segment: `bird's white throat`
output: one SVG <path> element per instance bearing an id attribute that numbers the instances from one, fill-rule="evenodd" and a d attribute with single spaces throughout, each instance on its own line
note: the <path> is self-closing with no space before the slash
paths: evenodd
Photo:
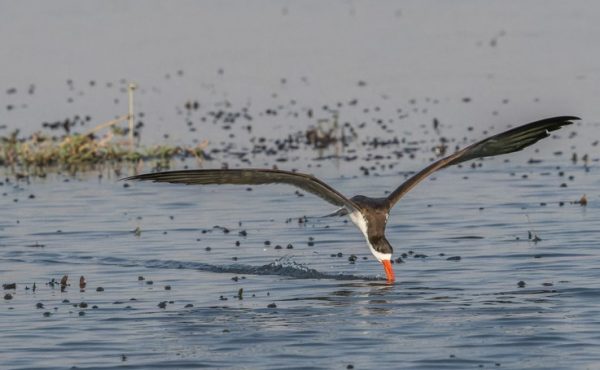
<path id="1" fill-rule="evenodd" d="M 367 228 L 367 222 L 363 215 L 358 211 L 355 211 L 348 214 L 351 220 L 360 230 L 368 241 Z"/>
<path id="2" fill-rule="evenodd" d="M 368 223 L 364 216 L 359 211 L 355 211 L 348 214 L 351 220 L 360 230 L 363 234 L 371 252 L 375 257 L 378 261 L 387 260 L 391 260 L 391 254 L 381 253 L 375 250 L 370 242 L 369 237 L 367 231 Z"/>

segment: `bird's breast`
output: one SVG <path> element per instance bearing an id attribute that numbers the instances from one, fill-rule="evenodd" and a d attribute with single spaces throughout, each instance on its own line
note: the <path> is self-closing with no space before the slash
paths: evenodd
<path id="1" fill-rule="evenodd" d="M 368 238 L 367 232 L 368 226 L 367 221 L 363 215 L 358 211 L 354 211 L 349 214 L 349 216 L 351 220 L 359 229 L 368 240 Z"/>

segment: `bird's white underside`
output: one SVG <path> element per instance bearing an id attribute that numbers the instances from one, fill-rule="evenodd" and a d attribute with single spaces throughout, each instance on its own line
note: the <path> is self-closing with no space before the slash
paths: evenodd
<path id="1" fill-rule="evenodd" d="M 374 249 L 369 240 L 367 233 L 367 221 L 362 214 L 358 211 L 354 211 L 348 214 L 348 215 L 351 220 L 359 229 L 363 234 L 371 252 L 375 257 L 378 261 L 389 260 L 391 259 L 391 254 L 380 253 Z"/>

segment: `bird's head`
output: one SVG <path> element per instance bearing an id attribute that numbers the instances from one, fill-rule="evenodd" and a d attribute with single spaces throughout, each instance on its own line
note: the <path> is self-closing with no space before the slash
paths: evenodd
<path id="1" fill-rule="evenodd" d="M 383 264 L 387 279 L 388 283 L 393 283 L 395 279 L 391 261 L 392 257 L 393 248 L 392 247 L 385 237 L 378 237 L 376 238 L 371 238 L 369 241 L 371 251 L 375 258 Z"/>

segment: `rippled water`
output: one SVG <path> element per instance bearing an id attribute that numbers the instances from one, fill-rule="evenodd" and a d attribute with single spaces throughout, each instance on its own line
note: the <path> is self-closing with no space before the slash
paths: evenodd
<path id="1" fill-rule="evenodd" d="M 126 112 L 122 88 L 129 81 L 137 82 L 136 113 L 145 124 L 141 142 L 192 145 L 209 138 L 212 161 L 173 161 L 170 168 L 271 166 L 313 173 L 347 195 L 381 196 L 430 162 L 435 147 L 447 138 L 448 150 L 517 124 L 556 115 L 581 115 L 583 120 L 522 153 L 444 170 L 413 189 L 392 211 L 386 235 L 404 262 L 395 265 L 397 283 L 386 285 L 382 267 L 372 258 L 359 231 L 344 218 L 321 217 L 336 210 L 317 198 L 286 186 L 196 187 L 117 181 L 128 175 L 152 169 L 153 163 L 141 163 L 134 168 L 122 164 L 75 172 L 48 169 L 46 177 L 27 177 L 27 169 L 3 168 L 0 178 L 0 283 L 17 283 L 0 302 L 0 368 L 40 369 L 149 368 L 463 369 L 467 368 L 590 369 L 600 368 L 600 292 L 598 136 L 598 68 L 596 3 L 548 1 L 478 3 L 470 2 L 301 2 L 178 2 L 177 7 L 151 1 L 80 3 L 58 1 L 14 3 L 0 11 L 1 88 L 0 135 L 16 129 L 27 134 L 41 129 L 41 123 L 91 115 L 91 120 L 77 130 L 86 130 Z M 334 119 L 356 129 L 356 137 L 346 146 L 318 150 L 302 145 L 293 151 L 278 150 L 278 141 L 321 124 L 326 130 Z M 207 113 L 219 111 L 252 115 L 228 127 Z M 277 153 L 252 152 L 259 137 Z M 66 275 L 70 284 L 65 290 L 48 283 Z M 199 111 L 185 111 L 185 102 L 200 101 Z M 398 142 L 385 146 L 372 144 L 396 137 Z M 587 207 L 574 203 L 586 193 Z M 80 275 L 88 281 L 85 289 L 78 288 Z"/>
<path id="2" fill-rule="evenodd" d="M 1 257 L 3 283 L 16 281 L 18 287 L 12 300 L 3 300 L 1 320 L 3 332 L 0 356 L 9 367 L 62 368 L 66 366 L 160 368 L 164 367 L 309 368 L 372 368 L 377 366 L 411 368 L 463 368 L 467 367 L 550 368 L 592 367 L 600 360 L 598 328 L 598 216 L 594 200 L 585 207 L 568 202 L 583 192 L 595 194 L 599 177 L 579 166 L 562 163 L 562 170 L 578 179 L 570 188 L 560 188 L 543 173 L 556 172 L 555 165 L 520 165 L 491 161 L 482 170 L 450 169 L 418 188 L 393 211 L 387 233 L 398 254 L 414 253 L 395 269 L 399 281 L 391 287 L 382 280 L 383 270 L 369 254 L 359 231 L 339 218 L 317 218 L 332 209 L 313 196 L 298 197 L 286 186 L 257 187 L 250 193 L 235 187 L 204 188 L 134 182 L 127 188 L 113 176 L 98 177 L 89 173 L 73 177 L 62 175 L 3 185 Z M 398 183 L 398 176 L 343 178 L 335 174 L 324 179 L 344 191 L 366 190 L 376 195 Z M 72 284 L 64 292 L 45 283 L 68 273 Z M 89 281 L 83 292 L 76 285 L 81 274 Z M 528 230 L 543 239 L 536 243 L 528 240 Z M 529 179 L 510 175 L 511 171 L 530 174 Z M 360 257 L 354 265 L 347 261 L 350 253 Z M 308 215 L 307 223 L 298 224 L 297 217 Z M 460 261 L 447 261 L 447 257 L 460 256 Z M 36 291 L 24 290 L 36 283 Z"/>

